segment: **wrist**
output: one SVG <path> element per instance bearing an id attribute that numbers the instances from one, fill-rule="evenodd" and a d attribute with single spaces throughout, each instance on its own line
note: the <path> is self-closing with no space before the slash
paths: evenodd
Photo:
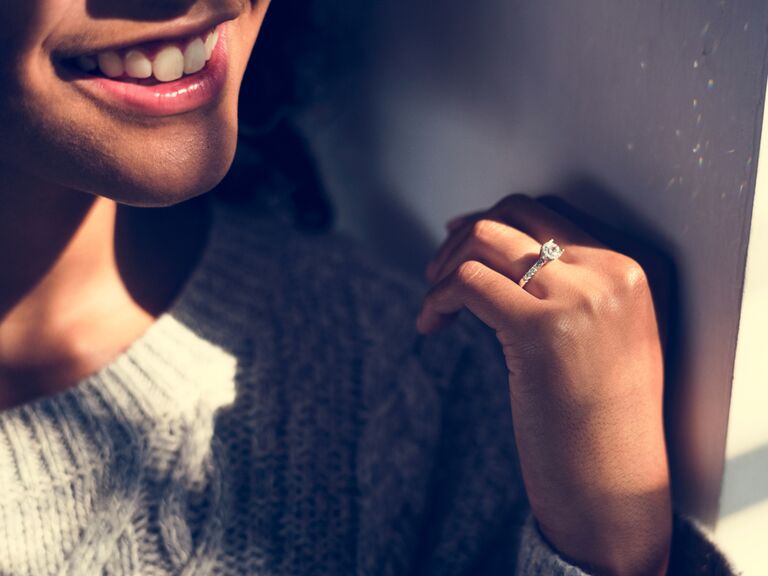
<path id="1" fill-rule="evenodd" d="M 566 561 L 594 575 L 665 575 L 671 553 L 673 517 L 670 504 L 662 493 L 633 498 L 631 502 L 625 502 L 620 506 L 614 504 L 605 506 L 613 511 L 610 516 L 606 514 L 603 505 L 592 506 L 578 514 L 579 522 L 563 523 L 563 515 L 559 516 L 554 524 L 538 517 L 533 510 L 535 523 L 542 538 Z M 576 514 L 569 513 L 566 518 L 572 517 Z M 576 512 L 575 506 L 570 512 Z"/>

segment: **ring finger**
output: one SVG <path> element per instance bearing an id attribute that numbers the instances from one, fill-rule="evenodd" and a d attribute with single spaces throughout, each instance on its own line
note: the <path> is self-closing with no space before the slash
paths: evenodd
<path id="1" fill-rule="evenodd" d="M 539 258 L 540 244 L 524 232 L 496 220 L 486 219 L 478 219 L 472 223 L 471 228 L 460 243 L 449 252 L 445 253 L 430 276 L 430 280 L 435 283 L 446 277 L 463 262 L 470 260 L 477 260 L 494 269 L 516 283 Z M 556 290 L 557 282 L 547 281 L 542 282 L 540 276 L 551 276 L 551 271 L 543 269 L 537 273 L 537 278 L 526 286 L 526 290 L 531 294 L 541 299 L 549 298 Z"/>

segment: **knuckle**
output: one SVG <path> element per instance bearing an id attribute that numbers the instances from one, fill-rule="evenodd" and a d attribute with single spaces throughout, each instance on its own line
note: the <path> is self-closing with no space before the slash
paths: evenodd
<path id="1" fill-rule="evenodd" d="M 473 240 L 482 244 L 490 242 L 495 236 L 497 229 L 498 223 L 492 220 L 486 219 L 479 219 L 472 224 L 470 236 Z"/>
<path id="2" fill-rule="evenodd" d="M 617 253 L 613 264 L 610 268 L 611 272 L 609 282 L 614 298 L 622 302 L 628 302 L 644 296 L 649 290 L 648 278 L 644 269 L 637 261 L 630 257 Z"/>
<path id="3" fill-rule="evenodd" d="M 604 268 L 604 272 L 592 274 L 592 282 L 580 286 L 573 296 L 576 305 L 574 309 L 585 318 L 615 318 L 619 317 L 638 300 L 646 297 L 649 292 L 648 280 L 642 266 L 634 260 L 623 255 L 616 254 L 616 258 L 607 264 Z"/>
<path id="4" fill-rule="evenodd" d="M 455 272 L 455 277 L 458 284 L 462 286 L 470 286 L 475 282 L 477 278 L 483 274 L 485 267 L 481 262 L 474 260 L 467 260 L 458 266 Z"/>
<path id="5" fill-rule="evenodd" d="M 625 258 L 624 264 L 620 272 L 619 279 L 620 286 L 625 290 L 632 294 L 636 294 L 639 292 L 644 292 L 648 287 L 648 279 L 645 271 L 639 263 L 633 259 L 629 258 Z"/>

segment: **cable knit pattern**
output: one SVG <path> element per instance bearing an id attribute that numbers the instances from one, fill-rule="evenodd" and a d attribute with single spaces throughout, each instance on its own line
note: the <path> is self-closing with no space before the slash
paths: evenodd
<path id="1" fill-rule="evenodd" d="M 534 574 L 584 575 L 537 537 L 517 465 L 503 356 L 492 332 L 471 314 L 462 312 L 447 330 L 426 338 L 415 333 L 414 322 L 426 284 L 386 266 L 343 233 L 312 235 L 297 232 L 279 210 L 266 213 L 211 202 L 215 212 L 211 235 L 201 260 L 173 306 L 113 362 L 68 390 L 0 413 L 0 575 L 53 575 L 389 575 L 394 576 Z M 707 554 L 720 558 L 710 542 L 698 541 Z"/>

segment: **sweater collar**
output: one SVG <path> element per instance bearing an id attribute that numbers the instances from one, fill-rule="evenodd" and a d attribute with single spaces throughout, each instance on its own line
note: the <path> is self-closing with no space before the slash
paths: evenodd
<path id="1" fill-rule="evenodd" d="M 187 416 L 203 404 L 213 411 L 233 403 L 235 394 L 235 376 L 238 365 L 250 344 L 244 328 L 234 325 L 239 317 L 227 297 L 227 283 L 237 282 L 238 267 L 224 266 L 244 229 L 233 210 L 212 201 L 212 220 L 208 239 L 199 261 L 171 306 L 134 342 L 107 365 L 69 389 L 0 412 L 0 481 L 5 493 L 0 500 L 24 494 L 35 487 L 82 475 L 84 470 L 98 468 L 117 451 L 129 449 L 131 444 L 140 443 L 158 423 Z"/>

